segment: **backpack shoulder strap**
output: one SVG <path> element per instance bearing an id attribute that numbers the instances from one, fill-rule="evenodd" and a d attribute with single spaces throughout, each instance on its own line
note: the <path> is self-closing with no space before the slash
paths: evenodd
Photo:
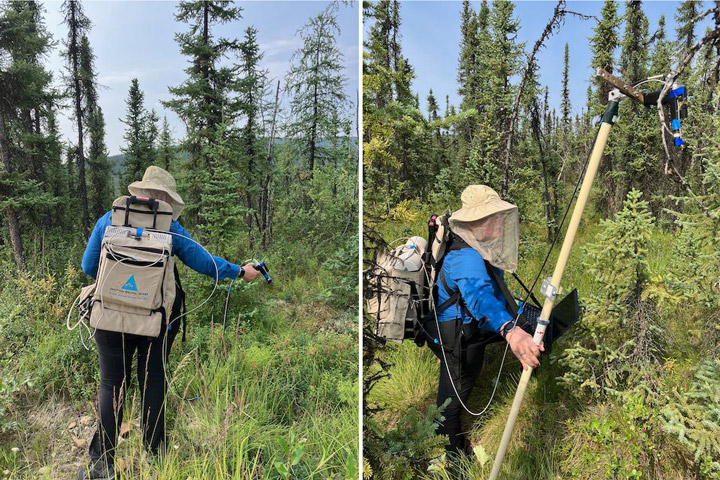
<path id="1" fill-rule="evenodd" d="M 493 266 L 485 259 L 485 265 L 488 272 L 500 289 L 504 297 L 511 314 L 515 317 L 517 317 L 519 310 L 519 308 L 514 298 L 510 292 L 507 286 L 497 271 L 497 269 Z"/>
<path id="2" fill-rule="evenodd" d="M 453 291 L 449 286 L 442 270 L 442 264 L 438 273 L 438 275 L 441 283 L 446 292 L 451 296 L 436 308 L 438 313 L 439 313 L 450 307 L 451 305 L 461 301 L 461 295 L 459 290 Z"/>
<path id="3" fill-rule="evenodd" d="M 447 283 L 441 265 L 439 273 L 440 280 L 446 292 L 450 294 L 449 298 L 437 307 L 437 314 L 448 308 L 450 305 L 455 304 L 462 310 L 465 315 L 472 319 L 477 321 L 482 325 L 484 321 L 475 317 L 469 309 L 463 299 L 460 291 L 451 289 Z"/>

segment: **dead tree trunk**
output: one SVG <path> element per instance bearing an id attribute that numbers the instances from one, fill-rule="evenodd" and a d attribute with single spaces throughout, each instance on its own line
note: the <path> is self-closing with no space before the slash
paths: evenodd
<path id="1" fill-rule="evenodd" d="M 540 37 L 536 42 L 530 55 L 523 75 L 517 90 L 512 108 L 507 132 L 504 156 L 504 173 L 501 191 L 501 196 L 505 197 L 508 191 L 510 178 L 510 158 L 515 126 L 517 122 L 521 100 L 528 80 L 534 72 L 536 67 L 536 55 L 546 40 L 563 21 L 566 14 L 570 14 L 587 18 L 586 16 L 565 10 L 565 0 L 559 0 L 553 12 L 553 15 L 545 27 Z"/>
<path id="2" fill-rule="evenodd" d="M 26 267 L 23 251 L 22 242 L 19 223 L 16 211 L 13 207 L 8 207 L 5 211 L 8 221 L 8 225 L 11 244 L 16 265 L 19 272 L 25 271 Z M 10 174 L 12 169 L 10 162 L 9 151 L 9 143 L 5 127 L 4 119 L 0 111 L 0 155 L 2 162 L 2 169 Z"/>
<path id="3" fill-rule="evenodd" d="M 270 193 L 272 178 L 272 170 L 274 159 L 274 145 L 276 120 L 279 102 L 280 81 L 277 82 L 276 94 L 272 120 L 268 149 L 268 156 L 267 169 L 265 179 L 263 186 L 260 210 L 261 214 L 260 216 L 262 224 L 260 225 L 262 250 L 264 251 L 271 240 L 272 210 L 270 204 Z"/>

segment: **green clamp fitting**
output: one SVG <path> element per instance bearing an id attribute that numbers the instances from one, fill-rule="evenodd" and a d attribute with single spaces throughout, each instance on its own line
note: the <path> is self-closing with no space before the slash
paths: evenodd
<path id="1" fill-rule="evenodd" d="M 602 122 L 607 124 L 614 125 L 618 119 L 619 107 L 619 102 L 616 100 L 610 100 L 607 105 L 604 113 L 602 118 Z"/>

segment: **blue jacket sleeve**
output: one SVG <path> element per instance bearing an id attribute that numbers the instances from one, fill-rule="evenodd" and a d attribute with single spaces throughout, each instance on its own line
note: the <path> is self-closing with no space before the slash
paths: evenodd
<path id="1" fill-rule="evenodd" d="M 459 250 L 460 255 L 453 259 L 455 264 L 453 279 L 457 286 L 466 305 L 475 318 L 480 319 L 484 317 L 488 319 L 487 323 L 481 328 L 485 330 L 491 330 L 498 333 L 504 323 L 513 319 L 511 315 L 506 311 L 504 299 L 498 297 L 495 287 L 486 267 L 481 255 L 473 249 Z"/>
<path id="2" fill-rule="evenodd" d="M 240 272 L 240 266 L 236 265 L 216 256 L 212 256 L 208 253 L 194 241 L 190 235 L 177 221 L 173 221 L 171 227 L 170 231 L 179 235 L 173 235 L 173 253 L 186 265 L 196 271 L 216 279 L 216 272 L 215 265 L 217 265 L 217 272 L 219 280 L 228 278 L 232 279 L 237 277 Z"/>
<path id="3" fill-rule="evenodd" d="M 94 278 L 96 277 L 99 264 L 99 260 L 102 240 L 106 227 L 111 224 L 111 212 L 108 212 L 98 220 L 89 239 L 88 244 L 84 253 L 81 266 L 82 270 L 88 275 Z"/>

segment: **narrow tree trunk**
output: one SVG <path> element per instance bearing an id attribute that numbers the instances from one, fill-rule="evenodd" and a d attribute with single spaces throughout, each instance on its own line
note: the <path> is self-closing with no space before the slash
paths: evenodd
<path id="1" fill-rule="evenodd" d="M 274 161 L 274 145 L 276 120 L 279 102 L 280 81 L 278 80 L 270 134 L 268 149 L 268 155 L 267 170 L 263 187 L 260 209 L 261 213 L 260 217 L 262 222 L 261 229 L 261 240 L 262 250 L 265 251 L 268 244 L 268 229 L 271 224 L 270 203 L 270 189 L 272 177 L 272 168 Z"/>
<path id="2" fill-rule="evenodd" d="M 255 182 L 254 173 L 255 166 L 253 161 L 255 152 L 254 144 L 253 127 L 255 118 L 253 113 L 253 116 L 249 116 L 248 121 L 246 126 L 248 146 L 247 150 L 248 160 L 248 170 L 247 174 L 248 182 L 248 188 L 246 194 L 246 207 L 248 211 L 246 217 L 246 221 L 248 229 L 249 248 L 252 252 L 254 248 L 253 221 L 253 215 L 251 214 L 252 206 L 252 191 Z M 251 92 L 249 99 L 250 106 L 252 104 L 253 100 Z"/>
<path id="3" fill-rule="evenodd" d="M 319 74 L 319 57 L 320 53 L 319 48 L 317 49 L 314 69 L 315 71 L 315 80 L 313 90 L 313 117 L 311 130 L 310 147 L 310 157 L 309 162 L 310 178 L 313 179 L 316 151 L 317 133 L 318 119 L 317 121 L 318 109 L 318 91 L 317 78 Z"/>
<path id="4" fill-rule="evenodd" d="M 25 271 L 26 267 L 23 251 L 22 242 L 19 223 L 16 211 L 12 207 L 8 207 L 5 211 L 7 216 L 10 239 L 16 265 L 19 272 Z M 4 119 L 0 111 L 0 155 L 2 162 L 2 169 L 11 174 L 11 167 L 9 153 L 9 141 L 6 133 Z"/>
<path id="5" fill-rule="evenodd" d="M 85 174 L 85 164 L 83 140 L 84 140 L 82 98 L 82 94 L 79 69 L 79 45 L 77 37 L 77 31 L 76 6 L 71 7 L 71 19 L 70 23 L 71 35 L 69 50 L 71 57 L 74 93 L 74 103 L 78 134 L 77 153 L 77 162 L 79 177 L 79 189 L 80 201 L 82 205 L 83 222 L 82 226 L 85 239 L 89 238 L 90 229 L 89 220 L 87 189 Z"/>

